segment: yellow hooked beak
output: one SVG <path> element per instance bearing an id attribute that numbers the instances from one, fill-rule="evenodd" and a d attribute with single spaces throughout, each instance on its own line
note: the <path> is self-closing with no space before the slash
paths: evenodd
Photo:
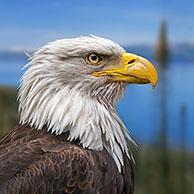
<path id="1" fill-rule="evenodd" d="M 121 64 L 119 67 L 114 67 L 110 69 L 106 69 L 102 71 L 97 72 L 93 72 L 93 74 L 92 75 L 97 77 L 106 76 L 110 76 L 110 81 L 119 81 L 131 83 L 135 83 L 142 84 L 151 83 L 151 84 L 154 89 L 157 83 L 158 79 L 158 77 L 157 72 L 152 63 L 140 56 L 135 55 L 130 53 L 125 53 L 122 55 Z"/>

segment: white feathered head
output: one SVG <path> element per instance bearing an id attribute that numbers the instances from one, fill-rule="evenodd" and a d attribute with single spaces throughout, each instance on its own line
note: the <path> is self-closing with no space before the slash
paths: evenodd
<path id="1" fill-rule="evenodd" d="M 114 107 L 115 101 L 122 93 L 127 83 L 151 83 L 154 88 L 157 82 L 157 74 L 153 65 L 145 59 L 139 56 L 125 52 L 123 48 L 110 40 L 94 36 L 89 36 L 70 39 L 64 39 L 51 42 L 41 48 L 31 57 L 28 65 L 28 69 L 25 73 L 22 79 L 19 95 L 19 102 L 20 120 L 22 124 L 27 123 L 39 129 L 46 125 L 51 132 L 58 134 L 68 131 L 70 132 L 69 140 L 80 138 L 82 146 L 97 150 L 105 148 L 110 152 L 118 164 L 122 164 L 121 152 L 127 152 L 127 146 L 126 139 L 131 139 L 124 125 L 118 116 Z"/>

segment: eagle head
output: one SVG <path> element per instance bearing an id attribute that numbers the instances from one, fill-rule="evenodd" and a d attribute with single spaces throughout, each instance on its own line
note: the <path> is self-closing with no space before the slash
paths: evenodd
<path id="1" fill-rule="evenodd" d="M 94 36 L 88 36 L 68 39 L 57 40 L 49 43 L 41 48 L 32 55 L 27 66 L 28 68 L 22 78 L 19 94 L 19 103 L 20 121 L 22 124 L 27 123 L 36 128 L 41 129 L 46 125 L 49 131 L 58 135 L 65 132 L 69 132 L 69 141 L 75 139 L 79 139 L 82 146 L 94 150 L 100 150 L 104 148 L 112 155 L 118 167 L 123 164 L 123 160 L 122 153 L 128 154 L 127 140 L 132 141 L 131 137 L 129 136 L 128 131 L 119 117 L 115 109 L 115 103 L 119 96 L 123 93 L 124 89 L 127 84 L 138 83 L 140 84 L 151 83 L 154 89 L 158 79 L 156 71 L 154 67 L 149 61 L 142 57 L 126 52 L 122 47 L 110 40 Z"/>

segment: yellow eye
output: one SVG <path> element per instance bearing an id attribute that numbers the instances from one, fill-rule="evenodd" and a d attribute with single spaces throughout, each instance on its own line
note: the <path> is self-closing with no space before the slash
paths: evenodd
<path id="1" fill-rule="evenodd" d="M 100 56 L 95 53 L 92 53 L 88 55 L 87 58 L 86 58 L 89 63 L 95 65 L 99 64 L 101 60 Z"/>

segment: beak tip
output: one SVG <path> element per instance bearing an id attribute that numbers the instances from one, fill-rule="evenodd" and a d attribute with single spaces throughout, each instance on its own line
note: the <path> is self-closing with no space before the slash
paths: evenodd
<path id="1" fill-rule="evenodd" d="M 156 69 L 155 70 L 154 65 L 152 71 L 150 78 L 150 82 L 152 86 L 152 87 L 154 90 L 158 82 L 158 75 Z"/>
<path id="2" fill-rule="evenodd" d="M 152 85 L 152 89 L 154 90 L 156 86 L 157 85 Z"/>
<path id="3" fill-rule="evenodd" d="M 158 78 L 157 78 L 155 79 L 154 79 L 150 81 L 153 89 L 154 90 L 158 82 Z"/>

